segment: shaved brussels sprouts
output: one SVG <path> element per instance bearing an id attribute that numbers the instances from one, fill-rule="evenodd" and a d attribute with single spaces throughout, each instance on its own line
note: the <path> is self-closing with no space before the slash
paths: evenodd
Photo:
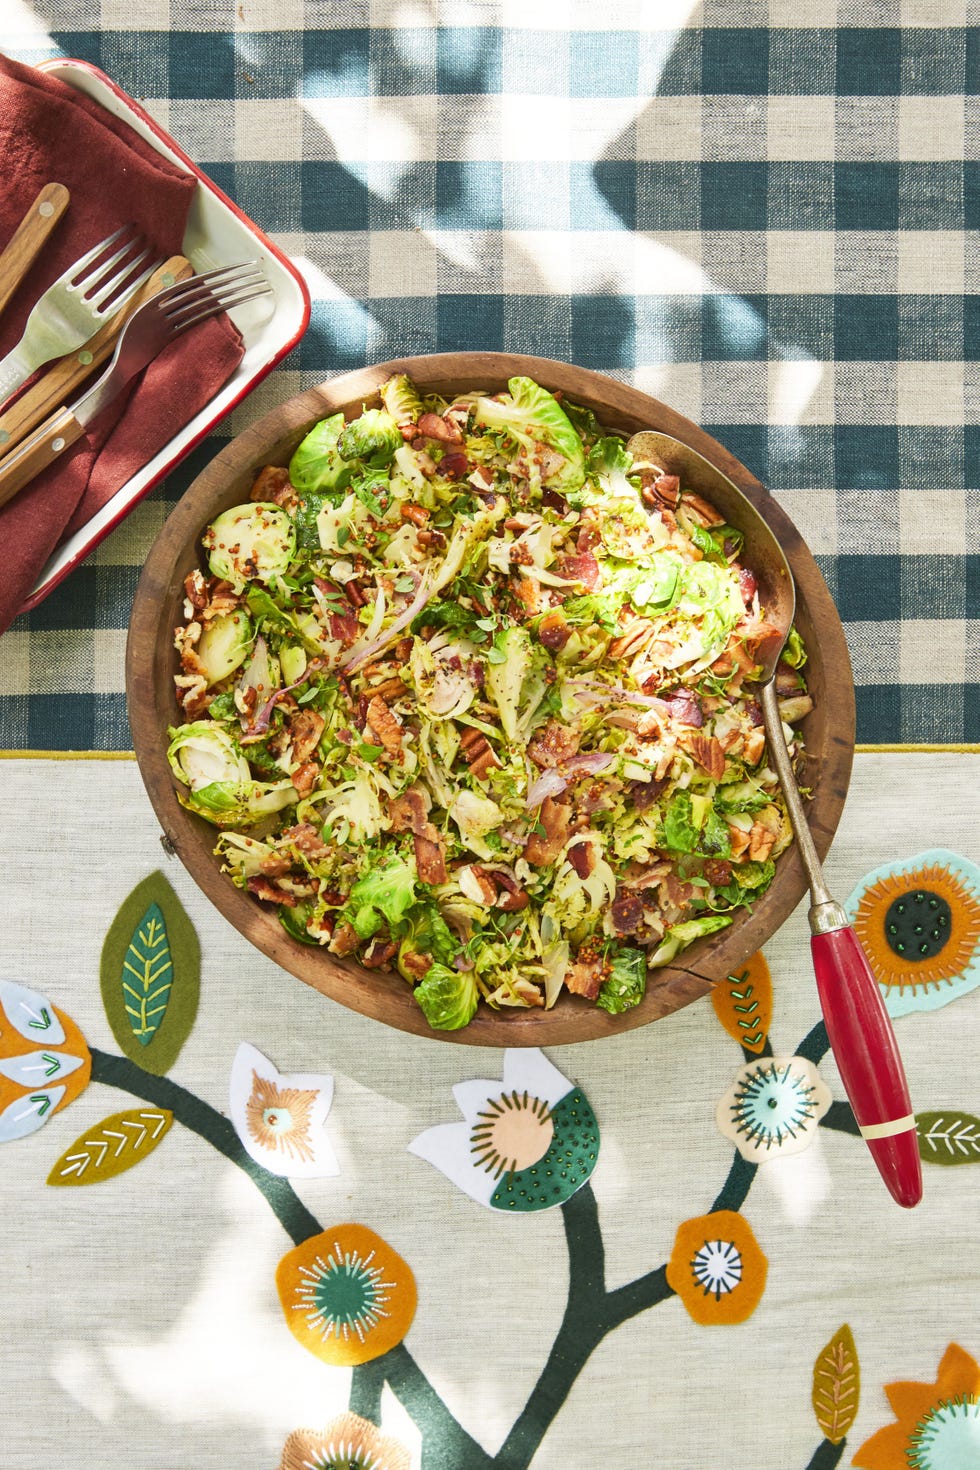
<path id="1" fill-rule="evenodd" d="M 274 503 L 257 502 L 235 506 L 219 515 L 204 534 L 203 543 L 209 554 L 209 566 L 212 574 L 229 582 L 237 591 L 241 591 L 251 579 L 272 582 L 286 573 L 296 550 L 295 528 L 291 517 Z"/>
<path id="2" fill-rule="evenodd" d="M 558 490 L 573 490 L 581 486 L 585 479 L 585 454 L 580 437 L 554 396 L 527 377 L 515 377 L 508 381 L 509 394 L 494 398 L 478 398 L 474 411 L 477 422 L 487 428 L 503 430 L 523 445 L 532 460 L 538 445 L 544 445 L 556 452 L 556 463 L 542 466 L 541 481 Z"/>
<path id="3" fill-rule="evenodd" d="M 218 827 L 252 826 L 262 817 L 278 812 L 299 798 L 290 780 L 264 784 L 251 778 L 249 767 L 228 731 L 216 721 L 200 720 L 171 731 L 168 759 L 174 774 L 186 789 L 177 793 L 181 804 Z"/>
<path id="4" fill-rule="evenodd" d="M 339 454 L 346 460 L 363 459 L 375 466 L 388 465 L 404 442 L 396 422 L 389 413 L 381 409 L 366 409 L 341 432 L 338 443 Z"/>
<path id="5" fill-rule="evenodd" d="M 339 453 L 338 442 L 345 426 L 344 413 L 338 413 L 316 424 L 299 444 L 290 461 L 289 468 L 290 480 L 295 489 L 302 493 L 315 492 L 326 492 L 344 489 L 349 483 L 354 470 Z"/>
<path id="6" fill-rule="evenodd" d="M 380 392 L 386 410 L 400 429 L 417 423 L 419 418 L 426 411 L 423 402 L 416 388 L 407 375 L 401 374 L 389 378 L 382 386 Z"/>
<path id="7" fill-rule="evenodd" d="M 413 993 L 432 1029 L 457 1030 L 467 1025 L 477 1010 L 479 992 L 474 972 L 455 971 L 440 963 L 434 963 Z"/>
<path id="8" fill-rule="evenodd" d="M 172 770 L 179 781 L 192 789 L 209 785 L 214 782 L 242 782 L 250 779 L 248 763 L 241 754 L 228 731 L 216 721 L 199 720 L 170 731 L 171 741 L 167 754 Z"/>
<path id="9" fill-rule="evenodd" d="M 251 621 L 244 611 L 237 609 L 230 613 L 216 617 L 205 626 L 195 650 L 198 658 L 203 666 L 209 687 L 225 679 L 243 663 L 249 654 L 253 632 Z"/>

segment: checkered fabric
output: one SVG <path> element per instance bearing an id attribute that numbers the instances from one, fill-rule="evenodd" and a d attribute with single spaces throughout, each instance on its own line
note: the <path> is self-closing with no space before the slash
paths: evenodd
<path id="1" fill-rule="evenodd" d="M 312 324 L 298 349 L 223 427 L 234 433 L 268 406 L 339 371 L 406 353 L 467 349 L 526 351 L 571 361 L 637 384 L 703 425 L 773 489 L 816 553 L 846 626 L 857 686 L 860 742 L 980 742 L 980 255 L 980 12 L 972 0 L 609 0 L 600 8 L 581 0 L 145 0 L 6 0 L 2 49 L 27 62 L 62 53 L 94 62 L 137 98 L 232 197 L 301 264 L 314 296 Z M 121 686 L 124 634 L 140 563 L 167 510 L 222 441 L 215 435 L 62 586 L 0 642 L 0 747 L 122 749 L 130 744 Z"/>

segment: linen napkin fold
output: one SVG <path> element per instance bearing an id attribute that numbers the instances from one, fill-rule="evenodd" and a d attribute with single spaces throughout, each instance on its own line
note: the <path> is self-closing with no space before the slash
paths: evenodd
<path id="1" fill-rule="evenodd" d="M 67 212 L 0 319 L 0 358 L 19 341 L 32 306 L 46 288 L 84 253 L 117 228 L 132 223 L 142 231 L 161 260 L 180 251 L 196 181 L 160 155 L 122 121 L 59 79 L 0 55 L 0 157 L 4 162 L 5 183 L 0 195 L 0 247 L 7 242 L 41 187 L 48 182 L 63 182 L 71 197 Z M 224 314 L 205 322 L 167 348 L 132 386 L 107 407 L 74 448 L 0 510 L 0 541 L 5 547 L 5 575 L 0 585 L 0 634 L 6 630 L 31 591 L 46 560 L 67 535 L 85 523 L 141 467 L 220 390 L 240 362 L 244 349 L 239 332 Z"/>

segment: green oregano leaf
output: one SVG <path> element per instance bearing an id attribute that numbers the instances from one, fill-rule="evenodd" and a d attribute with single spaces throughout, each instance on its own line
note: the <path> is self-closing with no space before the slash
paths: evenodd
<path id="1" fill-rule="evenodd" d="M 197 1011 L 200 981 L 200 950 L 196 933 L 178 897 L 162 873 L 155 872 L 138 884 L 122 905 L 107 933 L 102 952 L 100 981 L 104 1008 L 117 1043 L 127 1057 L 150 1074 L 163 1075 L 168 1071 L 191 1030 Z"/>

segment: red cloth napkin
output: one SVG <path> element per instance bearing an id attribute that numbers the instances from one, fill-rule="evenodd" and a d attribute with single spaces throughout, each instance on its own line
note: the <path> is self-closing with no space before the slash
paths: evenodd
<path id="1" fill-rule="evenodd" d="M 143 231 L 161 260 L 180 252 L 196 180 L 163 158 L 131 129 L 95 102 L 57 79 L 0 55 L 0 154 L 4 167 L 4 185 L 0 193 L 0 248 L 7 242 L 44 183 L 61 182 L 71 191 L 68 210 L 0 320 L 0 358 L 18 343 L 32 306 L 45 289 L 80 256 L 118 227 L 133 223 Z M 209 401 L 233 373 L 244 353 L 240 335 L 228 318 L 219 315 L 195 329 L 156 358 L 136 385 L 116 398 L 71 451 L 0 510 L 0 542 L 5 548 L 5 575 L 0 584 L 0 633 L 4 632 L 31 591 L 45 562 L 64 537 L 84 523 Z"/>

